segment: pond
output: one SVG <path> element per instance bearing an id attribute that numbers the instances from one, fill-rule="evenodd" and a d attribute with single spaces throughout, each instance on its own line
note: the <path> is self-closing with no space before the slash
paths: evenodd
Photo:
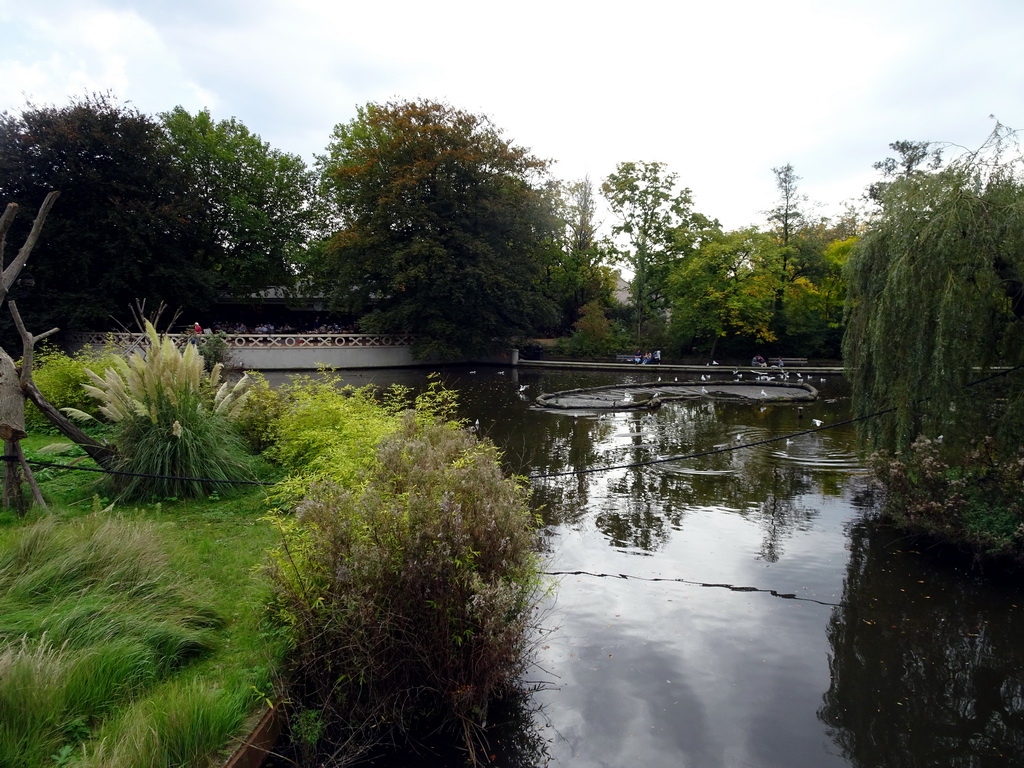
<path id="1" fill-rule="evenodd" d="M 529 705 L 506 727 L 490 734 L 496 766 L 691 766 L 695 768 L 872 766 L 1011 766 L 1024 760 L 1024 611 L 1019 584 L 994 584 L 865 520 L 876 501 L 854 448 L 852 425 L 784 438 L 812 428 L 812 418 L 831 425 L 849 418 L 848 389 L 840 376 L 813 381 L 821 396 L 815 403 L 792 404 L 702 400 L 668 403 L 655 412 L 580 413 L 539 410 L 532 403 L 541 392 L 653 380 L 657 372 L 574 372 L 481 368 L 449 369 L 442 376 L 460 395 L 464 415 L 502 448 L 510 470 L 530 477 L 544 519 L 548 569 L 558 584 L 545 608 Z M 352 372 L 350 382 L 423 385 L 423 371 Z M 458 765 L 439 756 L 405 756 L 400 764 Z M 650 464 L 651 459 L 700 453 L 702 457 Z M 640 465 L 587 473 L 600 467 Z"/>

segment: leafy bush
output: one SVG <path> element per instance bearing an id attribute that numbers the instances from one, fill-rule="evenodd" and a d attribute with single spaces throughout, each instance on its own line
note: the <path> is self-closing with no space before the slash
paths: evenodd
<path id="1" fill-rule="evenodd" d="M 442 386 L 435 374 L 426 390 L 413 399 L 407 386 L 394 385 L 383 390 L 371 385 L 359 388 L 341 385 L 336 376 L 325 370 L 316 377 L 300 376 L 278 389 L 271 389 L 261 377 L 256 376 L 246 402 L 240 412 L 240 421 L 249 444 L 262 450 L 267 458 L 278 464 L 289 473 L 289 478 L 277 486 L 277 500 L 286 504 L 301 500 L 312 483 L 327 480 L 346 487 L 356 483 L 373 463 L 377 446 L 383 438 L 399 429 L 399 413 L 414 405 L 417 418 L 450 421 L 454 416 L 456 405 L 455 394 Z"/>
<path id="2" fill-rule="evenodd" d="M 258 372 L 249 372 L 247 376 L 250 382 L 244 405 L 239 410 L 235 421 L 241 436 L 253 453 L 261 453 L 269 448 L 276 440 L 276 425 L 287 412 L 288 406 L 287 388 L 272 388 L 264 375 Z"/>
<path id="3" fill-rule="evenodd" d="M 204 362 L 205 369 L 210 373 L 216 365 L 228 366 L 231 361 L 231 351 L 226 342 L 226 334 L 219 331 L 211 334 L 202 334 L 195 337 L 195 344 Z"/>
<path id="4" fill-rule="evenodd" d="M 88 371 L 101 374 L 121 357 L 118 349 L 110 343 L 98 349 L 87 349 L 70 355 L 54 346 L 45 343 L 34 353 L 33 380 L 46 399 L 57 408 L 74 408 L 94 416 L 99 416 L 99 404 L 85 391 L 84 386 L 89 383 Z M 26 428 L 37 433 L 55 431 L 49 421 L 35 405 L 26 400 Z"/>
<path id="5" fill-rule="evenodd" d="M 894 456 L 878 453 L 872 459 L 876 477 L 885 491 L 884 514 L 898 524 L 913 531 L 934 535 L 987 556 L 1010 556 L 1024 560 L 1024 500 L 1019 492 L 1024 482 L 1024 453 L 1009 459 L 1002 458 L 996 450 L 994 439 L 986 437 L 974 443 L 972 449 L 953 466 L 943 457 L 940 442 L 919 437 L 907 453 Z"/>
<path id="6" fill-rule="evenodd" d="M 131 474 L 108 476 L 113 491 L 125 498 L 188 497 L 231 490 L 231 484 L 202 482 L 199 477 L 221 482 L 249 479 L 244 443 L 232 423 L 243 405 L 249 381 L 245 378 L 234 385 L 220 381 L 221 365 L 206 375 L 196 346 L 189 344 L 180 352 L 168 336 L 159 337 L 152 324 L 145 323 L 150 347 L 143 353 L 134 351 L 127 361 L 117 357 L 102 377 L 87 370 L 92 383 L 83 387 L 99 404 L 99 412 L 115 425 L 114 439 L 118 453 L 115 469 Z M 90 415 L 75 408 L 64 408 L 73 417 L 88 419 Z"/>
<path id="7" fill-rule="evenodd" d="M 272 563 L 271 574 L 277 588 L 277 616 L 294 632 L 289 697 L 316 716 L 315 734 L 330 734 L 330 742 L 317 744 L 321 755 L 351 758 L 381 739 L 408 737 L 415 725 L 448 726 L 460 731 L 471 758 L 475 755 L 477 731 L 491 700 L 512 689 L 528 661 L 534 609 L 542 588 L 536 551 L 535 520 L 527 505 L 528 490 L 502 475 L 496 448 L 449 423 L 409 412 L 401 417 L 399 429 L 384 439 L 359 486 L 346 488 L 330 480 L 313 485 L 294 518 L 280 520 L 285 544 Z"/>

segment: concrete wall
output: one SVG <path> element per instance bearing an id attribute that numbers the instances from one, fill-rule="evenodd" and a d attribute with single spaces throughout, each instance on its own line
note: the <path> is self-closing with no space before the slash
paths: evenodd
<path id="1" fill-rule="evenodd" d="M 287 348 L 235 347 L 231 349 L 231 361 L 233 365 L 250 370 L 307 370 L 324 366 L 338 368 L 367 368 L 400 367 L 429 364 L 413 358 L 411 347 L 406 346 L 353 348 L 347 347 L 295 347 Z"/>

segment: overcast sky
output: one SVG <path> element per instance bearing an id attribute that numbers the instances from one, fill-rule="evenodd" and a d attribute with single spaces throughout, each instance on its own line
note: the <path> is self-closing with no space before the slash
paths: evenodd
<path id="1" fill-rule="evenodd" d="M 554 0 L 495 3 L 446 0 L 372 2 L 231 0 L 49 0 L 43 3 L 0 0 L 0 108 L 19 112 L 27 101 L 60 106 L 87 92 L 108 91 L 153 116 L 180 104 L 192 113 L 207 107 L 216 119 L 236 117 L 275 148 L 307 158 L 323 151 L 333 126 L 352 119 L 357 104 L 424 97 L 490 116 L 506 137 L 555 162 L 554 175 L 567 181 L 588 175 L 597 183 L 624 160 L 663 161 L 692 190 L 696 209 L 732 228 L 759 223 L 777 198 L 772 168 L 791 163 L 802 180 L 799 189 L 831 215 L 846 200 L 859 197 L 893 140 L 942 140 L 977 148 L 994 126 L 990 115 L 1013 128 L 1024 128 L 1024 2 L 1020 0 L 850 0 L 839 2 L 736 0 L 595 3 Z"/>

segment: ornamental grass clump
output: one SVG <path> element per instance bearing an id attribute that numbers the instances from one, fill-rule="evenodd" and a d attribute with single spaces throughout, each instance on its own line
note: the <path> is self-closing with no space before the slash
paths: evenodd
<path id="1" fill-rule="evenodd" d="M 527 488 L 502 474 L 497 448 L 452 425 L 409 413 L 402 418 L 399 430 L 381 441 L 374 464 L 356 491 L 323 481 L 312 488 L 293 519 L 282 521 L 285 544 L 272 563 L 277 617 L 291 628 L 293 638 L 288 695 L 301 709 L 297 722 L 317 725 L 300 729 L 297 739 L 313 758 L 343 764 L 379 742 L 408 738 L 423 728 L 447 727 L 458 733 L 474 763 L 489 702 L 515 690 L 530 657 L 536 607 L 544 589 L 536 547 L 536 518 L 529 509 Z"/>
<path id="2" fill-rule="evenodd" d="M 112 490 L 122 498 L 172 498 L 201 496 L 214 490 L 222 494 L 231 490 L 230 481 L 251 479 L 245 446 L 233 423 L 244 403 L 248 384 L 246 376 L 233 385 L 221 380 L 222 366 L 216 364 L 207 375 L 202 358 L 193 344 L 179 351 L 169 336 L 160 336 L 149 321 L 145 328 L 149 344 L 145 352 L 133 352 L 127 360 L 117 359 L 102 377 L 87 370 L 91 383 L 84 389 L 100 403 L 99 412 L 114 425 L 114 440 L 117 450 L 116 469 L 127 474 L 109 476 Z M 65 408 L 66 412 L 79 419 L 93 418 L 79 409 Z"/>
<path id="3" fill-rule="evenodd" d="M 157 526 L 94 515 L 64 524 L 51 515 L 20 532 L 0 553 L 0 768 L 30 768 L 63 764 L 83 755 L 82 746 L 97 735 L 107 721 L 118 716 L 185 667 L 200 660 L 215 648 L 224 620 L 206 600 L 195 597 L 195 585 L 182 575 L 167 556 Z M 215 751 L 244 718 L 247 706 L 235 706 L 233 726 L 221 729 L 216 740 L 177 762 L 142 761 L 109 763 L 103 765 L 134 766 L 188 764 Z M 173 725 L 159 730 L 161 740 L 188 741 Z"/>

